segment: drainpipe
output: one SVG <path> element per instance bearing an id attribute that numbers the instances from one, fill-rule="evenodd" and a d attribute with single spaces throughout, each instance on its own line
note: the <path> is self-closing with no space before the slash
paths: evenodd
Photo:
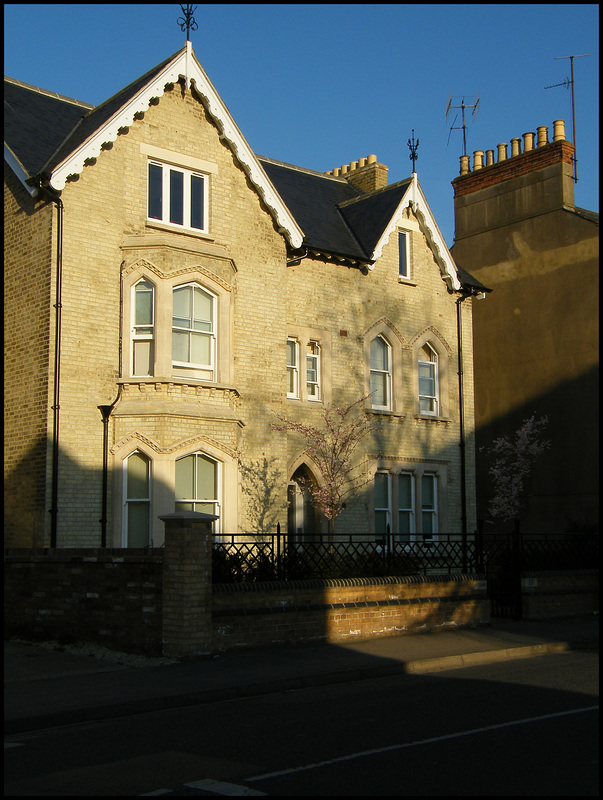
<path id="1" fill-rule="evenodd" d="M 49 511 L 51 518 L 50 546 L 55 549 L 57 545 L 58 493 L 59 461 L 59 433 L 60 411 L 60 372 L 62 320 L 61 316 L 62 304 L 62 268 L 63 228 L 64 205 L 60 197 L 47 186 L 42 186 L 40 181 L 39 188 L 57 207 L 57 240 L 56 263 L 55 324 L 55 343 L 53 389 L 53 403 L 51 407 L 53 411 L 52 458 L 51 507 Z"/>
<path id="2" fill-rule="evenodd" d="M 98 408 L 101 413 L 103 425 L 103 455 L 102 478 L 101 517 L 99 521 L 101 525 L 101 548 L 107 547 L 107 514 L 108 492 L 108 478 L 109 420 L 112 411 L 119 399 L 121 394 L 121 384 L 119 384 L 117 398 L 109 405 L 99 405 Z M 123 289 L 122 272 L 125 262 L 123 260 L 120 269 L 120 291 L 119 314 L 119 327 L 118 378 L 122 379 L 122 361 L 123 327 L 122 321 L 123 317 Z"/>
<path id="3" fill-rule="evenodd" d="M 463 369 L 463 356 L 461 302 L 471 295 L 464 293 L 456 299 L 457 311 L 458 366 L 459 394 L 460 451 L 461 473 L 461 521 L 462 543 L 462 566 L 463 572 L 467 572 L 467 509 L 466 486 L 466 448 L 465 441 L 464 408 Z"/>

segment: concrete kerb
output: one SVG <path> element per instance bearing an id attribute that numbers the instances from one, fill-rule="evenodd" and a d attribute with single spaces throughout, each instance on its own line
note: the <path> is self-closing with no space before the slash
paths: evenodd
<path id="1" fill-rule="evenodd" d="M 505 661 L 524 659 L 581 649 L 598 649 L 598 641 L 593 638 L 575 642 L 565 641 L 555 641 L 461 654 L 398 661 L 393 663 L 358 666 L 349 669 L 302 675 L 298 675 L 247 683 L 237 683 L 200 690 L 165 695 L 156 693 L 141 698 L 87 707 L 61 709 L 48 713 L 36 714 L 5 720 L 5 735 L 24 733 L 28 731 L 141 714 L 183 707 L 316 687 L 404 674 L 431 673 Z"/>

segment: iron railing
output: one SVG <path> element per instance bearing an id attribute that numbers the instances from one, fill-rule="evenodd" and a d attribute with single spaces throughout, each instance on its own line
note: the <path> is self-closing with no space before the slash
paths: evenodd
<path id="1" fill-rule="evenodd" d="M 414 535 L 405 541 L 392 534 L 382 536 L 350 534 L 346 536 L 338 535 L 330 542 L 327 536 L 310 537 L 300 540 L 287 534 L 276 533 L 259 536 L 243 534 L 222 535 L 213 547 L 213 581 L 217 583 L 300 580 L 318 578 L 346 578 L 396 576 L 457 572 L 471 572 L 477 569 L 478 560 L 474 537 L 468 537 L 464 542 L 459 534 Z"/>
<path id="2" fill-rule="evenodd" d="M 213 582 L 218 583 L 237 583 L 296 580 L 319 578 L 347 578 L 420 575 L 443 573 L 491 573 L 510 568 L 517 571 L 594 568 L 598 566 L 598 534 L 572 534 L 564 536 L 519 534 L 439 534 L 432 536 L 417 534 L 405 539 L 389 533 L 380 537 L 368 534 L 336 535 L 331 543 L 326 535 L 301 538 L 278 532 L 273 534 L 221 534 L 213 547 Z"/>

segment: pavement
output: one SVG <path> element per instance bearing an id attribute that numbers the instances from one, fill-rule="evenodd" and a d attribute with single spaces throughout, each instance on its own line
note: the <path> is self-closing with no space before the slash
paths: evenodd
<path id="1" fill-rule="evenodd" d="M 310 687 L 401 674 L 432 672 L 580 649 L 598 649 L 599 633 L 598 615 L 592 614 L 579 617 L 532 621 L 493 620 L 490 624 L 472 628 L 458 628 L 426 633 L 408 634 L 340 644 L 281 646 L 267 649 L 230 652 L 223 655 L 178 662 L 117 653 L 92 645 L 61 647 L 55 642 L 37 643 L 14 640 L 5 641 L 5 735 L 90 721 Z"/>

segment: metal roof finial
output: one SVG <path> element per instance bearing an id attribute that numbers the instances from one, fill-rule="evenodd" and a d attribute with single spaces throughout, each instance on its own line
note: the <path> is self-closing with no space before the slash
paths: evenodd
<path id="1" fill-rule="evenodd" d="M 412 129 L 412 143 L 410 138 L 407 144 L 410 150 L 410 156 L 409 156 L 413 163 L 413 173 L 417 172 L 415 168 L 415 163 L 418 158 L 417 152 L 420 141 L 418 138 L 415 144 L 414 135 L 414 129 Z"/>
<path id="2" fill-rule="evenodd" d="M 190 30 L 194 31 L 198 29 L 198 25 L 194 19 L 193 14 L 197 7 L 190 4 L 185 5 L 180 5 L 180 7 L 184 16 L 179 18 L 177 21 L 182 31 L 186 29 L 187 35 L 187 42 L 190 41 Z"/>

